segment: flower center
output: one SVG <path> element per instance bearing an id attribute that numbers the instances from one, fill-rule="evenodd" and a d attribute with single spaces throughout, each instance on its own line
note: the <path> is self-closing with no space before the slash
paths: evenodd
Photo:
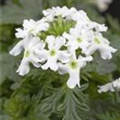
<path id="1" fill-rule="evenodd" d="M 97 38 L 94 39 L 95 43 L 100 44 L 100 40 Z"/>
<path id="2" fill-rule="evenodd" d="M 24 54 L 25 57 L 29 57 L 30 54 L 28 50 L 26 50 Z"/>
<path id="3" fill-rule="evenodd" d="M 73 62 L 70 62 L 70 66 L 72 69 L 76 69 L 78 65 L 79 64 L 75 61 L 71 61 Z"/>
<path id="4" fill-rule="evenodd" d="M 77 42 L 80 43 L 82 42 L 82 39 L 81 38 L 77 38 Z"/>
<path id="5" fill-rule="evenodd" d="M 50 53 L 51 56 L 55 56 L 56 55 L 56 51 L 55 50 L 51 50 Z"/>

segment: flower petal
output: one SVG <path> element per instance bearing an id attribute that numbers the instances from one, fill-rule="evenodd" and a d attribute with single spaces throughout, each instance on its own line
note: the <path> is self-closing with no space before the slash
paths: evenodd
<path id="1" fill-rule="evenodd" d="M 55 49 L 59 50 L 64 44 L 65 46 L 65 41 L 66 43 L 65 38 L 61 37 L 57 37 L 55 43 Z"/>
<path id="2" fill-rule="evenodd" d="M 52 34 L 50 37 L 49 35 L 46 39 L 47 44 L 48 42 L 48 48 L 51 49 L 54 47 L 55 43 L 55 38 Z"/>
<path id="3" fill-rule="evenodd" d="M 102 58 L 105 59 L 111 59 L 112 57 L 112 53 L 115 53 L 117 50 L 109 46 L 105 45 L 104 45 L 100 47 L 99 50 Z"/>
<path id="4" fill-rule="evenodd" d="M 60 51 L 58 56 L 58 60 L 59 60 L 63 63 L 67 63 L 70 59 L 70 54 L 66 51 Z"/>
<path id="5" fill-rule="evenodd" d="M 79 69 L 76 70 L 71 70 L 69 71 L 69 75 L 70 75 L 68 80 L 67 83 L 68 87 L 72 89 L 76 87 L 77 84 L 80 88 L 80 76 Z"/>
<path id="6" fill-rule="evenodd" d="M 16 56 L 20 54 L 24 48 L 23 47 L 23 40 L 21 40 L 21 41 L 17 43 L 17 44 L 10 52 L 11 55 Z"/>
<path id="7" fill-rule="evenodd" d="M 58 73 L 62 75 L 68 72 L 69 70 L 67 66 L 62 64 L 63 63 L 58 63 Z"/>
<path id="8" fill-rule="evenodd" d="M 42 67 L 42 69 L 47 70 L 49 68 L 54 71 L 58 70 L 57 59 L 56 57 L 49 57 L 47 61 Z"/>
<path id="9" fill-rule="evenodd" d="M 114 89 L 112 83 L 108 83 L 108 84 L 102 86 L 98 86 L 99 88 L 98 92 L 100 93 L 109 91 L 114 92 Z"/>
<path id="10" fill-rule="evenodd" d="M 22 59 L 24 60 L 22 60 L 20 65 L 17 71 L 19 74 L 19 75 L 23 76 L 27 74 L 28 73 L 30 69 L 29 64 L 29 59 L 25 58 Z"/>

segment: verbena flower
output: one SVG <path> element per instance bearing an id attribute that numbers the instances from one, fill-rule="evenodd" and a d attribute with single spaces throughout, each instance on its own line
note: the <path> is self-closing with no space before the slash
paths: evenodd
<path id="1" fill-rule="evenodd" d="M 114 47 L 109 46 L 109 43 L 107 39 L 103 38 L 102 34 L 98 33 L 100 34 L 95 34 L 93 40 L 94 41 L 91 41 L 86 53 L 87 54 L 89 55 L 92 54 L 97 50 L 99 51 L 102 58 L 105 59 L 111 59 L 112 57 L 112 53 L 116 52 L 116 49 L 112 48 Z"/>
<path id="2" fill-rule="evenodd" d="M 88 61 L 89 62 L 92 61 L 92 57 L 91 56 L 87 57 L 85 57 L 79 56 L 77 60 L 76 56 L 73 56 L 70 60 L 70 61 L 65 64 L 63 64 L 59 63 L 59 67 L 58 71 L 61 75 L 62 74 L 68 73 L 69 74 L 69 78 L 67 82 L 67 84 L 69 88 L 74 88 L 77 84 L 80 88 L 80 69 L 86 65 Z"/>
<path id="3" fill-rule="evenodd" d="M 39 67 L 42 65 L 38 62 L 42 62 L 42 61 L 39 57 L 36 52 L 36 50 L 41 49 L 43 49 L 45 45 L 38 37 L 32 37 L 30 36 L 25 39 L 19 42 L 10 52 L 10 54 L 15 56 L 19 54 L 20 54 L 21 51 L 24 50 L 24 55 L 20 65 L 17 71 L 17 72 L 22 76 L 26 75 L 29 71 L 30 69 L 29 64 L 32 63 L 35 67 Z"/>
<path id="4" fill-rule="evenodd" d="M 52 70 L 56 71 L 58 68 L 57 62 L 58 60 L 64 63 L 65 60 L 67 63 L 68 59 L 68 58 L 63 56 L 67 56 L 69 57 L 69 55 L 67 55 L 67 54 L 64 50 L 60 50 L 61 47 L 64 46 L 66 41 L 65 42 L 65 38 L 61 37 L 54 38 L 56 37 L 52 36 L 49 36 L 46 38 L 46 42 L 48 45 L 48 49 L 43 50 L 45 56 L 44 56 L 47 61 L 46 62 L 42 67 L 42 69 L 46 69 L 45 70 L 49 68 Z"/>
<path id="5" fill-rule="evenodd" d="M 16 37 L 22 39 L 10 52 L 10 54 L 15 56 L 19 55 L 23 50 L 24 52 L 23 58 L 19 67 L 17 71 L 22 76 L 28 73 L 30 69 L 29 63 L 30 65 L 30 63 L 34 65 L 35 67 L 39 67 L 44 70 L 51 69 L 52 71 L 56 71 L 61 74 L 68 74 L 69 78 L 67 82 L 68 87 L 72 89 L 76 86 L 81 86 L 80 83 L 80 74 L 81 68 L 87 65 L 87 62 L 91 62 L 93 59 L 92 55 L 97 51 L 99 51 L 102 58 L 105 59 L 110 59 L 112 58 L 112 54 L 117 50 L 110 46 L 110 42 L 105 38 L 103 36 L 101 32 L 103 32 L 107 31 L 107 27 L 103 24 L 102 25 L 93 21 L 90 20 L 86 13 L 82 10 L 78 10 L 74 8 L 60 7 L 53 7 L 49 9 L 43 11 L 44 16 L 41 20 L 37 21 L 31 20 L 33 19 L 28 20 L 24 20 L 23 25 L 23 29 L 18 28 L 17 30 Z"/>
<path id="6" fill-rule="evenodd" d="M 25 38 L 27 35 L 32 34 L 36 36 L 39 32 L 44 31 L 46 31 L 48 29 L 49 25 L 50 24 L 46 23 L 44 19 L 42 19 L 38 21 L 37 22 L 31 19 L 29 20 L 24 20 L 23 23 L 23 29 L 18 28 L 17 30 L 16 28 L 17 33 L 15 34 L 17 38 Z"/>
<path id="7" fill-rule="evenodd" d="M 112 82 L 106 84 L 102 86 L 99 86 L 98 92 L 100 93 L 105 92 L 111 91 L 110 92 L 120 91 L 120 78 L 117 79 Z"/>

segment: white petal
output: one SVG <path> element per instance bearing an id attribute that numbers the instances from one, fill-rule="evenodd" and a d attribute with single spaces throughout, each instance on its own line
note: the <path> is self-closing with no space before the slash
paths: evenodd
<path id="1" fill-rule="evenodd" d="M 23 40 L 22 40 L 15 45 L 15 46 L 10 52 L 11 55 L 15 56 L 19 55 L 24 48 L 23 47 Z"/>
<path id="2" fill-rule="evenodd" d="M 98 92 L 100 93 L 109 91 L 114 92 L 114 87 L 113 89 L 112 83 L 108 83 L 108 84 L 101 86 L 99 86 L 99 88 Z"/>
<path id="3" fill-rule="evenodd" d="M 25 20 L 23 21 L 23 25 L 24 29 L 29 29 L 27 30 L 33 29 L 34 25 L 35 27 L 36 22 L 34 20 L 30 19 L 31 20 Z"/>
<path id="4" fill-rule="evenodd" d="M 18 38 L 25 38 L 27 36 L 28 32 L 27 30 L 23 30 L 19 28 L 16 29 L 17 33 L 16 31 L 15 36 Z"/>
<path id="5" fill-rule="evenodd" d="M 63 37 L 69 40 L 72 40 L 73 38 L 74 37 L 69 34 L 65 32 L 64 34 L 63 32 Z"/>
<path id="6" fill-rule="evenodd" d="M 64 44 L 65 46 L 65 41 L 66 43 L 65 38 L 61 37 L 57 37 L 55 42 L 56 44 L 55 45 L 55 49 L 59 50 Z"/>
<path id="7" fill-rule="evenodd" d="M 112 57 L 112 53 L 115 53 L 117 50 L 109 46 L 105 45 L 101 46 L 101 48 L 99 48 L 100 53 L 102 58 L 105 59 L 111 59 Z"/>
<path id="8" fill-rule="evenodd" d="M 42 69 L 47 70 L 49 68 L 54 71 L 57 71 L 58 67 L 57 62 L 57 58 L 55 57 L 49 57 L 47 61 L 42 67 Z"/>
<path id="9" fill-rule="evenodd" d="M 17 71 L 19 74 L 19 75 L 23 76 L 27 74 L 28 73 L 30 69 L 29 64 L 29 60 L 27 58 L 23 58 L 23 60 L 22 60 L 20 65 Z"/>
<path id="10" fill-rule="evenodd" d="M 67 83 L 68 87 L 72 89 L 76 87 L 77 84 L 80 88 L 80 76 L 79 69 L 75 70 L 70 70 L 69 75 L 70 75 L 68 80 Z"/>
<path id="11" fill-rule="evenodd" d="M 29 58 L 30 62 L 32 63 L 36 63 L 40 62 L 39 57 L 38 59 L 36 55 L 31 55 Z"/>
<path id="12" fill-rule="evenodd" d="M 63 63 L 58 63 L 58 73 L 62 75 L 68 72 L 69 70 L 67 66 L 62 64 Z"/>
<path id="13" fill-rule="evenodd" d="M 43 62 L 48 59 L 48 51 L 44 50 L 35 50 L 35 53 L 38 57 L 41 63 L 42 62 Z"/>
<path id="14" fill-rule="evenodd" d="M 32 62 L 33 65 L 37 68 L 41 67 L 41 64 L 40 63 Z"/>
<path id="15" fill-rule="evenodd" d="M 66 51 L 60 51 L 58 56 L 58 60 L 59 60 L 63 63 L 67 63 L 70 59 L 70 54 Z"/>
<path id="16" fill-rule="evenodd" d="M 49 35 L 46 39 L 47 44 L 48 42 L 48 47 L 49 49 L 53 49 L 53 48 L 55 44 L 55 40 L 56 40 L 54 36 L 52 34 L 50 37 Z"/>
<path id="17" fill-rule="evenodd" d="M 80 56 L 79 57 L 78 59 L 80 68 L 86 66 L 87 62 L 89 62 L 93 60 L 93 57 L 91 56 L 84 57 Z"/>
<path id="18" fill-rule="evenodd" d="M 94 44 L 90 46 L 89 46 L 87 50 L 85 52 L 86 55 L 92 55 L 98 48 L 99 47 L 95 44 Z"/>

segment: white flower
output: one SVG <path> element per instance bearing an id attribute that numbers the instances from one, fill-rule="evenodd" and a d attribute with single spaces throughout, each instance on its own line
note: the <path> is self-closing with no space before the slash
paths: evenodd
<path id="1" fill-rule="evenodd" d="M 62 7 L 57 6 L 59 7 L 52 7 L 52 9 L 43 10 L 43 13 L 45 17 L 46 15 L 46 19 L 49 21 L 52 21 L 53 20 L 55 16 L 59 16 L 66 17 L 68 15 L 69 11 L 69 10 L 66 6 L 61 8 Z"/>
<path id="2" fill-rule="evenodd" d="M 17 31 L 15 35 L 16 35 L 17 38 L 26 38 L 24 37 L 28 36 L 28 31 L 26 30 L 22 30 L 24 29 L 17 28 L 16 31 Z"/>
<path id="3" fill-rule="evenodd" d="M 75 13 L 79 11 L 75 10 L 77 9 L 73 7 L 71 8 L 70 9 L 65 6 L 61 8 L 62 7 L 56 6 L 58 7 L 52 7 L 51 9 L 43 10 L 43 13 L 46 18 L 47 21 L 53 21 L 54 17 L 59 16 L 60 16 L 67 19 L 71 19 L 72 17 L 72 15 L 74 19 L 74 16 L 73 16 Z"/>
<path id="4" fill-rule="evenodd" d="M 21 28 L 15 30 L 17 31 L 16 36 L 18 38 L 23 38 L 28 35 L 31 34 L 36 35 L 40 33 L 38 32 L 45 31 L 49 28 L 49 24 L 44 21 L 46 20 L 42 19 L 38 21 L 37 22 L 31 19 L 29 20 L 24 20 L 23 25 L 23 29 L 19 29 Z"/>
<path id="5" fill-rule="evenodd" d="M 94 28 L 95 28 L 97 32 L 106 32 L 108 28 L 104 25 L 106 24 L 101 24 L 91 21 L 88 23 L 89 28 L 93 29 Z"/>
<path id="6" fill-rule="evenodd" d="M 106 24 L 100 24 L 87 19 L 86 17 L 86 20 L 79 21 L 79 17 L 78 20 L 75 26 L 76 29 L 81 30 L 85 29 L 86 30 L 93 30 L 91 31 L 95 30 L 94 31 L 96 30 L 98 32 L 106 32 L 108 28 L 104 25 Z M 85 19 L 85 18 L 84 17 L 84 19 Z"/>
<path id="7" fill-rule="evenodd" d="M 119 78 L 114 81 L 106 84 L 102 86 L 98 86 L 99 88 L 98 92 L 100 93 L 104 92 L 108 92 L 108 91 L 112 92 L 116 91 L 120 91 L 120 78 Z"/>
<path id="8" fill-rule="evenodd" d="M 109 83 L 102 86 L 99 86 L 99 88 L 98 92 L 100 93 L 109 91 L 114 92 L 113 84 L 111 83 Z"/>
<path id="9" fill-rule="evenodd" d="M 23 50 L 25 49 L 27 44 L 28 44 L 29 40 L 29 38 L 30 40 L 32 36 L 26 36 L 25 38 L 16 44 L 16 45 L 10 52 L 11 55 L 15 56 L 19 55 L 22 51 Z"/>
<path id="10" fill-rule="evenodd" d="M 40 51 L 36 52 L 39 54 L 40 57 L 42 55 L 45 60 L 46 58 L 46 61 L 44 65 L 42 65 L 42 69 L 46 69 L 45 70 L 49 68 L 52 70 L 56 71 L 58 68 L 57 62 L 58 60 L 64 63 L 65 61 L 66 63 L 69 59 L 69 54 L 64 50 L 60 50 L 61 47 L 65 45 L 65 39 L 63 37 L 59 37 L 55 38 L 54 36 L 48 36 L 46 39 L 46 41 L 48 45 L 48 51 L 47 49 L 43 49 L 45 50 L 38 52 Z"/>
<path id="11" fill-rule="evenodd" d="M 62 74 L 68 73 L 69 74 L 69 78 L 67 82 L 68 87 L 72 89 L 78 85 L 80 88 L 80 69 L 85 66 L 87 62 L 92 61 L 92 57 L 91 56 L 85 57 L 79 56 L 79 58 L 77 59 L 74 57 L 71 59 L 70 60 L 68 63 L 64 64 L 59 63 L 59 67 L 58 71 L 61 75 Z"/>
<path id="12" fill-rule="evenodd" d="M 82 23 L 87 22 L 91 21 L 90 20 L 87 15 L 83 10 L 79 10 L 81 11 L 77 11 L 72 14 L 71 15 L 71 19 L 78 22 L 79 21 L 84 22 Z"/>
<path id="13" fill-rule="evenodd" d="M 102 58 L 105 59 L 111 59 L 112 57 L 112 53 L 115 53 L 116 51 L 116 49 L 112 48 L 114 47 L 109 46 L 109 43 L 107 39 L 103 38 L 101 34 L 100 33 L 94 36 L 94 40 L 92 41 L 91 41 L 90 45 L 87 50 L 86 53 L 87 55 L 91 55 L 92 54 L 96 51 L 98 50 L 99 51 Z"/>
<path id="14" fill-rule="evenodd" d="M 97 4 L 99 10 L 102 12 L 108 9 L 109 4 L 112 3 L 112 0 L 96 0 L 96 4 Z"/>
<path id="15" fill-rule="evenodd" d="M 21 76 L 23 76 L 28 73 L 30 69 L 29 64 L 30 63 L 32 63 L 35 67 L 39 67 L 42 66 L 38 63 L 40 62 L 41 62 L 41 61 L 35 51 L 38 49 L 43 49 L 45 45 L 42 41 L 41 43 L 40 40 L 38 37 L 30 37 L 29 35 L 29 37 L 25 39 L 20 41 L 10 52 L 10 54 L 14 55 L 15 56 L 21 53 L 22 50 L 24 50 L 24 55 L 20 65 L 17 71 Z"/>
<path id="16" fill-rule="evenodd" d="M 89 44 L 87 40 L 86 41 L 87 37 L 83 34 L 80 32 L 83 30 L 79 31 L 78 29 L 70 29 L 70 33 L 68 34 L 69 33 L 64 33 L 63 35 L 68 41 L 66 44 L 66 45 L 70 51 L 71 52 L 73 52 L 79 48 L 82 49 L 82 53 L 84 53 L 86 51 Z"/>

